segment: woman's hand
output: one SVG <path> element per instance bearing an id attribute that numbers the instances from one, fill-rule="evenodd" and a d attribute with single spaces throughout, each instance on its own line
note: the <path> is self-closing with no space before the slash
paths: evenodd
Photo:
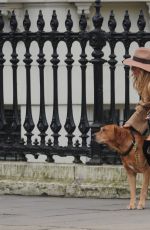
<path id="1" fill-rule="evenodd" d="M 146 140 L 150 141 L 150 134 L 146 139 Z"/>
<path id="2" fill-rule="evenodd" d="M 124 128 L 130 128 L 132 126 L 130 125 L 126 123 L 126 124 L 123 125 Z"/>

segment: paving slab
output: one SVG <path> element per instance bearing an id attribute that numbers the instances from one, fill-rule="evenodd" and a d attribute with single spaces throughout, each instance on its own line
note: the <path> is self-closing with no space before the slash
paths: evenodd
<path id="1" fill-rule="evenodd" d="M 73 198 L 32 196 L 22 196 L 2 195 L 0 198 L 0 230 L 127 230 L 150 230 L 150 200 L 147 201 L 146 205 L 146 209 L 142 210 L 127 210 L 126 207 L 129 201 L 128 199 L 99 199 L 77 198 Z"/>

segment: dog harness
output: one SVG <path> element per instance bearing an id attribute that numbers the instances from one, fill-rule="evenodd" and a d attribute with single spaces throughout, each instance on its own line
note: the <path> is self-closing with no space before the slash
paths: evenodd
<path id="1" fill-rule="evenodd" d="M 122 153 L 121 152 L 121 157 L 125 157 L 125 156 L 129 155 L 130 152 L 133 148 L 135 152 L 135 163 L 134 167 L 136 168 L 137 167 L 141 169 L 145 167 L 147 161 L 145 160 L 143 164 L 141 166 L 141 163 L 139 159 L 139 155 L 137 151 L 137 148 L 138 146 L 135 140 L 134 134 L 132 129 L 130 129 L 131 134 L 132 138 L 132 142 L 127 151 Z"/>
<path id="2" fill-rule="evenodd" d="M 133 135 L 133 131 L 131 128 L 130 131 L 132 138 L 132 142 L 127 151 L 126 151 L 122 153 L 121 154 L 122 157 L 129 155 L 130 151 L 131 151 L 133 147 L 136 153 L 137 148 L 137 144 L 135 140 L 134 133 Z"/>

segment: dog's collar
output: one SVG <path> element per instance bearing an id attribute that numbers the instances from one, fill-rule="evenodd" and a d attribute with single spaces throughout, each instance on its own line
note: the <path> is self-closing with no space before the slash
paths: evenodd
<path id="1" fill-rule="evenodd" d="M 129 155 L 129 154 L 133 147 L 134 148 L 136 152 L 137 146 L 137 142 L 136 144 L 135 138 L 133 132 L 133 131 L 131 128 L 130 130 L 132 138 L 132 142 L 127 151 L 121 153 L 121 157 L 125 157 L 125 156 Z"/>

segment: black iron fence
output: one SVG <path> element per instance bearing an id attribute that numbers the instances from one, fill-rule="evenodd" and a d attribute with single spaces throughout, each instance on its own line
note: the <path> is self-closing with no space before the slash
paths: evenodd
<path id="1" fill-rule="evenodd" d="M 80 32 L 72 32 L 73 22 L 69 10 L 65 22 L 66 32 L 61 32 L 57 31 L 59 22 L 55 11 L 54 11 L 50 22 L 51 32 L 45 32 L 44 29 L 45 22 L 41 10 L 39 13 L 37 24 L 38 31 L 34 32 L 30 31 L 31 22 L 27 11 L 26 10 L 23 22 L 24 31 L 20 32 L 17 29 L 17 21 L 15 13 L 12 12 L 10 20 L 10 32 L 3 32 L 4 22 L 1 11 L 0 14 L 0 135 L 1 139 L 0 146 L 0 160 L 26 160 L 26 154 L 33 154 L 36 158 L 40 154 L 47 155 L 47 162 L 54 162 L 53 156 L 56 155 L 63 157 L 68 156 L 73 156 L 76 163 L 81 163 L 81 156 L 86 156 L 90 158 L 89 164 L 113 163 L 120 162 L 115 154 L 111 152 L 104 154 L 107 150 L 93 142 L 91 137 L 90 146 L 87 142 L 90 130 L 91 134 L 98 130 L 104 123 L 120 123 L 116 114 L 115 91 L 115 71 L 117 62 L 115 52 L 116 43 L 120 42 L 123 44 L 125 52 L 123 58 L 130 58 L 129 49 L 132 43 L 135 42 L 140 46 L 144 46 L 150 39 L 150 32 L 145 31 L 146 22 L 141 9 L 137 23 L 138 32 L 130 32 L 131 23 L 128 11 L 125 12 L 124 19 L 122 23 L 123 27 L 123 32 L 116 32 L 116 27 L 117 23 L 113 11 L 111 11 L 108 23 L 108 32 L 102 30 L 103 18 L 100 11 L 101 7 L 101 1 L 95 0 L 95 6 L 96 12 L 93 18 L 94 29 L 91 31 L 87 31 L 87 22 L 86 17 L 83 11 L 79 21 Z M 59 141 L 60 133 L 62 126 L 59 116 L 58 82 L 59 80 L 58 70 L 60 60 L 57 51 L 58 46 L 61 41 L 65 42 L 67 49 L 66 57 L 65 61 L 67 70 L 67 114 L 66 121 L 64 125 L 68 142 L 66 146 L 60 146 Z M 81 94 L 81 115 L 79 124 L 75 123 L 73 114 L 72 91 L 72 69 L 74 61 L 72 51 L 72 46 L 75 41 L 79 42 L 81 49 L 80 60 L 82 93 Z M 19 42 L 23 42 L 25 48 L 24 61 L 24 67 L 26 71 L 26 114 L 23 126 L 25 130 L 25 138 L 18 137 L 18 133 L 21 129 L 20 114 L 18 102 L 17 87 L 17 69 L 19 61 L 17 51 L 17 46 Z M 48 40 L 52 45 L 53 51 L 51 60 L 53 72 L 53 111 L 51 123 L 49 125 L 46 117 L 45 106 L 44 69 L 46 60 L 43 49 L 44 45 Z M 32 56 L 30 49 L 31 43 L 35 41 L 38 44 L 39 52 L 37 61 L 39 70 L 40 86 L 40 111 L 38 123 L 34 123 L 32 112 L 31 94 L 32 90 L 31 80 Z M 3 45 L 8 41 L 12 47 L 11 61 L 12 66 L 13 92 L 12 118 L 7 120 L 7 114 L 5 109 L 3 81 L 4 79 L 5 53 L 3 53 Z M 110 68 L 111 90 L 111 99 L 108 119 L 105 121 L 103 99 L 103 66 L 106 61 L 104 57 L 103 49 L 107 44 L 109 44 L 110 52 L 108 63 Z M 86 91 L 86 71 L 88 62 L 92 63 L 93 67 L 94 95 L 94 101 L 93 122 L 91 126 L 89 123 L 87 114 Z M 125 87 L 124 121 L 126 121 L 130 115 L 129 84 L 129 66 L 124 66 Z M 86 48 L 88 41 L 93 50 L 91 60 L 87 60 Z M 75 128 L 78 128 L 81 134 L 80 139 L 73 143 Z M 36 124 L 39 131 L 40 141 L 34 138 L 34 130 Z M 52 132 L 52 140 L 50 137 L 46 142 L 47 130 L 50 128 Z"/>

